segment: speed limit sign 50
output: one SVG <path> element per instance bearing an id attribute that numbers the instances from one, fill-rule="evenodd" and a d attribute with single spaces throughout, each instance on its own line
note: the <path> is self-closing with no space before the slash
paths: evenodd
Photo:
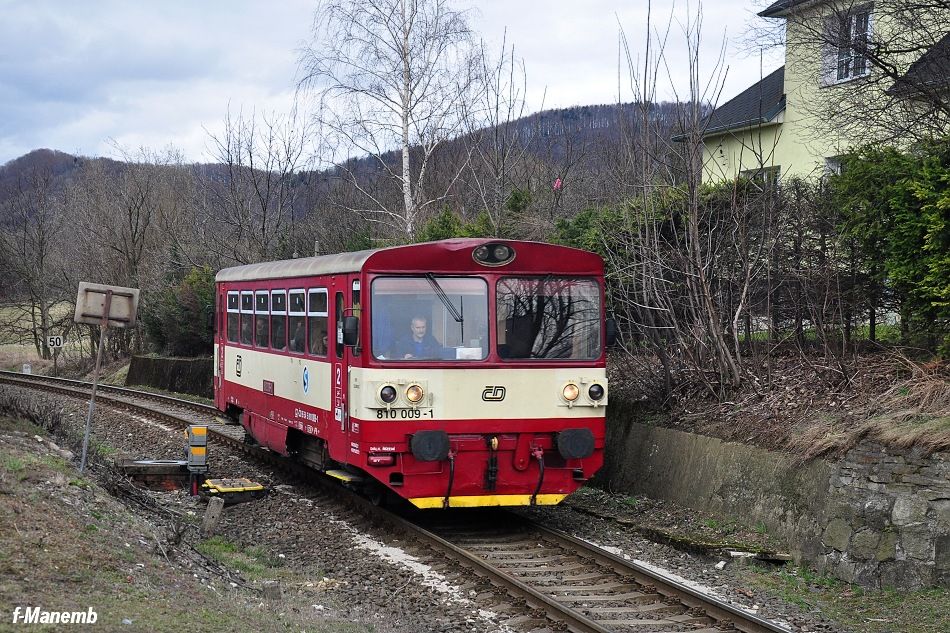
<path id="1" fill-rule="evenodd" d="M 64 343 L 64 337 L 60 335 L 52 335 L 47 337 L 47 343 L 48 347 L 53 348 L 59 348 L 63 347 Z"/>

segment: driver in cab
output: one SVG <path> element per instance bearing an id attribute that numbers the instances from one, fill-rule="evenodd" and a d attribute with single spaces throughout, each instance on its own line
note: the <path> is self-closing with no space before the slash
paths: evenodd
<path id="1" fill-rule="evenodd" d="M 442 347 L 435 337 L 428 333 L 428 323 L 426 317 L 420 316 L 414 316 L 410 322 L 410 333 L 396 342 L 394 358 L 401 359 L 437 359 L 441 357 Z"/>

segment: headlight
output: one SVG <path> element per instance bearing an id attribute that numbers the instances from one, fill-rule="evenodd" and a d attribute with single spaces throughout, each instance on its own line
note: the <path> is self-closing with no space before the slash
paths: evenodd
<path id="1" fill-rule="evenodd" d="M 422 387 L 416 383 L 407 388 L 405 394 L 408 401 L 413 404 L 417 404 L 423 400 L 425 393 Z"/>
<path id="2" fill-rule="evenodd" d="M 571 402 L 575 401 L 579 395 L 579 389 L 577 385 L 573 383 L 568 383 L 563 387 L 562 392 L 562 396 L 566 401 Z"/>
<path id="3" fill-rule="evenodd" d="M 379 397 L 381 401 L 387 404 L 391 404 L 396 399 L 397 395 L 397 391 L 393 386 L 389 385 L 385 385 L 380 389 L 379 393 Z"/>
<path id="4" fill-rule="evenodd" d="M 472 253 L 474 260 L 479 264 L 492 267 L 501 266 L 510 263 L 514 258 L 516 254 L 514 248 L 507 244 L 495 243 L 483 244 L 474 249 Z"/>
<path id="5" fill-rule="evenodd" d="M 588 394 L 589 398 L 594 401 L 600 401 L 604 397 L 605 393 L 604 387 L 600 384 L 594 383 L 589 387 Z"/>

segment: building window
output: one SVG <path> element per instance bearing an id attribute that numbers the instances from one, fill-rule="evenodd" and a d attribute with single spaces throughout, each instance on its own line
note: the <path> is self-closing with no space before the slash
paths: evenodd
<path id="1" fill-rule="evenodd" d="M 746 179 L 760 191 L 773 190 L 779 188 L 780 176 L 780 166 L 772 166 L 749 170 L 740 171 L 740 178 Z"/>
<path id="2" fill-rule="evenodd" d="M 841 82 L 864 76 L 869 73 L 867 54 L 870 31 L 870 6 L 864 6 L 859 8 L 853 8 L 845 12 L 837 14 L 831 19 L 830 30 L 832 46 L 827 76 L 831 83 Z"/>
<path id="3" fill-rule="evenodd" d="M 836 175 L 841 175 L 843 166 L 843 161 L 841 156 L 825 157 L 825 176 Z"/>

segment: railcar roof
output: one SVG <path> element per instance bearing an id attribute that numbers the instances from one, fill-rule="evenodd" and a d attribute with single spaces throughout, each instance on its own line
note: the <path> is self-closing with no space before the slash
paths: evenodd
<path id="1" fill-rule="evenodd" d="M 382 249 L 374 249 L 329 255 L 258 263 L 221 269 L 216 276 L 216 281 L 243 281 L 339 274 L 358 271 L 370 256 Z"/>
<path id="2" fill-rule="evenodd" d="M 419 244 L 398 246 L 330 255 L 260 263 L 222 269 L 216 276 L 216 282 L 250 281 L 314 276 L 357 272 L 365 269 L 374 272 L 390 270 L 411 271 L 427 271 L 444 269 L 445 258 L 454 252 L 464 251 L 469 252 L 480 244 L 491 243 L 506 243 L 530 257 L 531 252 L 540 247 L 564 250 L 558 260 L 558 270 L 567 273 L 600 274 L 604 264 L 598 255 L 569 247 L 546 245 L 538 243 L 498 239 L 462 238 Z M 550 261 L 542 261 L 531 263 L 522 260 L 517 262 L 517 268 L 524 271 L 549 272 Z M 488 272 L 485 268 L 477 264 L 468 256 L 458 260 L 459 272 Z"/>

